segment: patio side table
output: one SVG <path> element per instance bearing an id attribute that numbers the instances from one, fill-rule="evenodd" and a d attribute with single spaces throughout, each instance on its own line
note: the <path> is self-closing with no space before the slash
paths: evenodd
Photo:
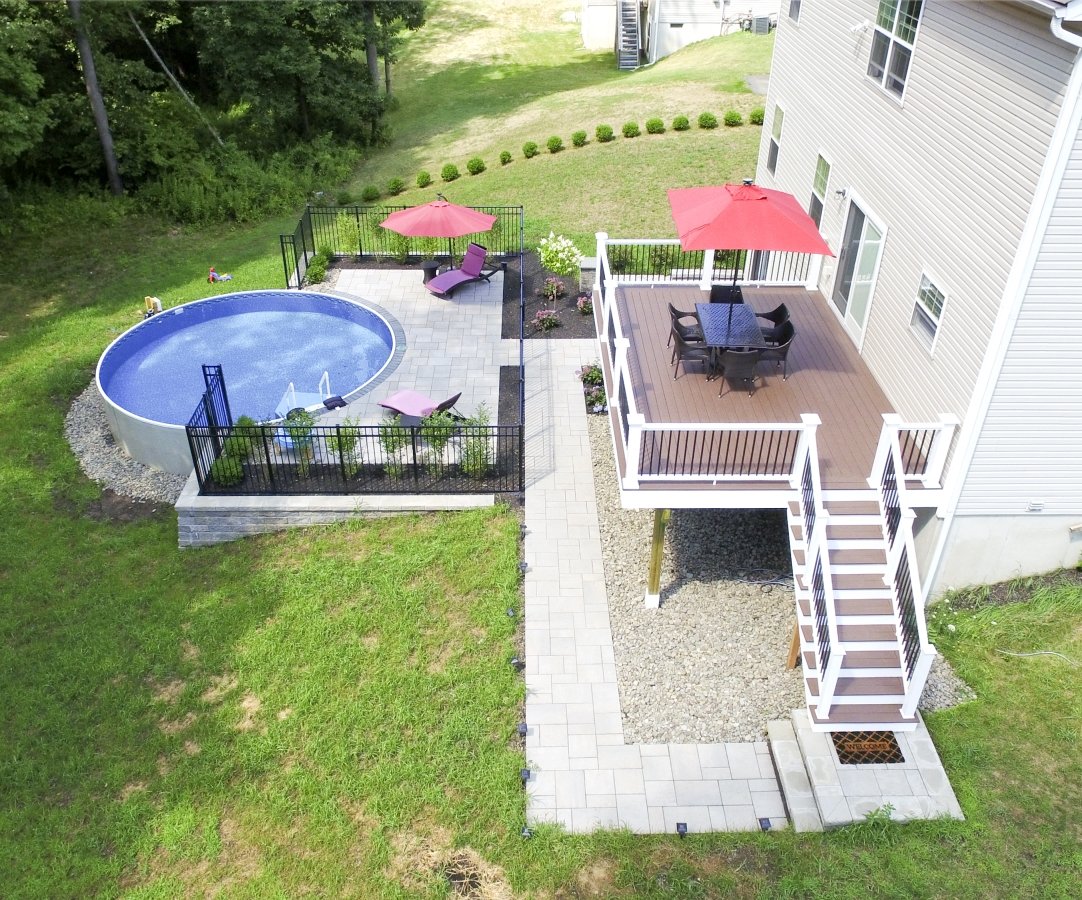
<path id="1" fill-rule="evenodd" d="M 441 264 L 436 260 L 432 259 L 423 261 L 420 265 L 423 272 L 423 284 L 429 283 L 436 275 Z"/>

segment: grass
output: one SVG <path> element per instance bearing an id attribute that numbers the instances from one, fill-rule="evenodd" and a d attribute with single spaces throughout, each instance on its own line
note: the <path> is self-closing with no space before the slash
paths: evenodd
<path id="1" fill-rule="evenodd" d="M 1078 810 L 1082 709 L 1077 668 L 1054 656 L 1016 657 L 999 653 L 1050 650 L 1082 662 L 1082 600 L 1075 580 L 958 596 L 931 621 L 934 640 L 978 691 L 978 701 L 927 718 L 968 821 L 898 826 L 882 819 L 829 835 L 568 836 L 544 827 L 528 842 L 519 837 L 524 808 L 514 727 L 523 685 L 506 663 L 515 646 L 506 607 L 518 606 L 517 517 L 508 509 L 375 521 L 258 537 L 221 547 L 180 552 L 171 509 L 127 523 L 109 517 L 99 487 L 83 478 L 62 437 L 63 415 L 109 340 L 140 317 L 147 293 L 173 304 L 227 289 L 281 286 L 277 238 L 295 219 L 250 228 L 176 229 L 144 217 L 119 218 L 104 211 L 7 244 L 0 286 L 0 574 L 0 895 L 6 898 L 344 895 L 362 897 L 442 897 L 471 883 L 523 897 L 1070 897 L 1082 877 Z M 464 16 L 450 3 L 436 6 L 437 22 L 457 22 L 464 48 L 455 93 L 442 94 L 434 56 L 448 41 L 414 38 L 428 49 L 400 69 L 402 108 L 395 116 L 396 145 L 367 164 L 391 175 L 402 160 L 443 159 L 442 137 L 429 138 L 422 116 L 438 115 L 446 132 L 476 112 L 512 124 L 490 141 L 475 121 L 458 133 L 466 157 L 502 146 L 514 126 L 538 141 L 608 118 L 618 127 L 637 93 L 635 117 L 727 108 L 738 71 L 758 71 L 750 58 L 730 65 L 729 54 L 757 49 L 728 39 L 697 46 L 652 69 L 623 76 L 573 47 L 573 26 L 538 23 L 509 4 Z M 455 200 L 526 203 L 534 232 L 668 234 L 663 187 L 748 172 L 758 128 L 637 138 L 521 161 L 455 183 Z M 237 277 L 214 287 L 204 281 L 210 264 Z M 700 91 L 718 103 L 667 102 Z"/>

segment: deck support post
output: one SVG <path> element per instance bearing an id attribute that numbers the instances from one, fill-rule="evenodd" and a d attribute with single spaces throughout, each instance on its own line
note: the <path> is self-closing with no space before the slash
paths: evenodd
<path id="1" fill-rule="evenodd" d="M 705 292 L 710 292 L 713 280 L 714 261 L 715 251 L 710 249 L 704 251 L 704 257 L 703 266 L 700 279 L 700 289 Z"/>
<path id="2" fill-rule="evenodd" d="M 660 608 L 660 581 L 665 529 L 671 517 L 671 509 L 654 509 L 654 521 L 648 577 L 647 591 L 644 600 L 644 607 L 649 608 Z"/>
<path id="3" fill-rule="evenodd" d="M 799 621 L 794 623 L 790 646 L 788 655 L 786 668 L 791 670 L 798 667 L 800 650 L 800 626 Z"/>

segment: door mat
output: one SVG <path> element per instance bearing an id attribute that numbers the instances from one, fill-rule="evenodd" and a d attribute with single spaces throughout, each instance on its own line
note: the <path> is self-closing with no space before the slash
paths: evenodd
<path id="1" fill-rule="evenodd" d="M 867 731 L 865 732 L 830 732 L 841 765 L 855 765 L 885 763 L 905 763 L 902 753 L 893 731 Z"/>

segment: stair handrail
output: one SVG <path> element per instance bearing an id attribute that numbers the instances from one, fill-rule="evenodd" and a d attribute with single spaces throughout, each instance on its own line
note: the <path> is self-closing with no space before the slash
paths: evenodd
<path id="1" fill-rule="evenodd" d="M 877 490 L 887 547 L 887 565 L 883 580 L 890 592 L 896 632 L 901 657 L 904 700 L 901 708 L 902 716 L 911 717 L 915 712 L 937 651 L 928 638 L 923 591 L 917 566 L 913 526 L 916 516 L 906 499 L 908 488 L 905 483 L 901 450 L 897 442 L 892 442 L 883 461 Z"/>
<path id="2" fill-rule="evenodd" d="M 817 428 L 821 421 L 816 414 L 804 414 L 801 418 L 805 426 L 795 461 L 791 485 L 797 492 L 802 528 L 805 540 L 805 562 L 804 583 L 808 586 L 815 660 L 819 692 L 816 713 L 821 718 L 827 718 L 832 705 L 845 654 L 839 638 L 828 543 L 826 537 L 829 515 L 825 509 L 817 451 Z"/>

